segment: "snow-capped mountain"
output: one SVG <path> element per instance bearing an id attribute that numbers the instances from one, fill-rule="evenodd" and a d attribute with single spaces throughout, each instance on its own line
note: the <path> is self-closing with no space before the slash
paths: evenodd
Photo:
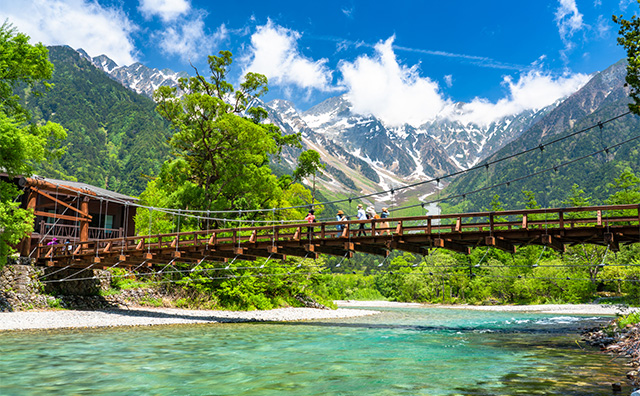
<path id="1" fill-rule="evenodd" d="M 151 98 L 155 90 L 161 86 L 166 86 L 177 87 L 178 79 L 183 77 L 187 78 L 190 76 L 185 72 L 175 72 L 169 69 L 160 70 L 155 68 L 150 68 L 138 62 L 128 66 L 119 66 L 112 60 L 104 55 L 91 58 L 83 49 L 76 50 L 84 57 L 117 81 L 136 92 Z"/>
<path id="2" fill-rule="evenodd" d="M 268 121 L 278 125 L 286 134 L 301 133 L 304 149 L 313 149 L 319 152 L 326 165 L 319 182 L 329 194 L 349 194 L 358 195 L 441 176 L 472 167 L 516 138 L 556 107 L 560 102 L 536 111 L 525 111 L 519 114 L 501 118 L 489 125 L 481 125 L 456 121 L 452 114 L 462 115 L 464 105 L 460 103 L 454 104 L 452 109 L 446 109 L 441 116 L 418 127 L 408 125 L 392 126 L 371 115 L 363 115 L 352 112 L 352 106 L 345 94 L 328 99 L 304 112 L 298 111 L 292 103 L 285 100 L 274 100 L 268 103 L 257 101 L 258 105 L 265 107 L 269 115 Z M 138 63 L 121 67 L 104 55 L 91 58 L 83 50 L 78 50 L 84 57 L 120 83 L 141 94 L 151 97 L 154 90 L 163 85 L 176 86 L 179 77 L 188 77 L 188 73 L 153 69 Z M 300 149 L 291 149 L 284 153 L 282 167 L 293 169 Z M 434 186 L 423 186 L 420 196 L 434 192 Z"/>
<path id="3" fill-rule="evenodd" d="M 275 100 L 263 105 L 269 112 L 269 121 L 279 126 L 286 133 L 301 133 L 306 148 L 320 152 L 324 161 L 329 165 L 324 173 L 329 180 L 328 188 L 365 193 L 369 191 L 384 189 L 417 181 L 435 178 L 471 167 L 523 133 L 540 118 L 556 107 L 557 103 L 537 111 L 526 111 L 516 115 L 502 118 L 486 126 L 451 120 L 443 116 L 416 128 L 407 124 L 400 126 L 390 126 L 371 115 L 361 115 L 353 113 L 347 97 L 343 95 L 328 99 L 304 112 L 297 111 L 292 103 L 284 100 Z M 293 167 L 295 159 L 291 155 L 287 160 Z M 427 191 L 422 191 L 423 195 L 433 191 L 433 187 L 426 187 Z M 347 178 L 354 183 L 344 183 Z"/>

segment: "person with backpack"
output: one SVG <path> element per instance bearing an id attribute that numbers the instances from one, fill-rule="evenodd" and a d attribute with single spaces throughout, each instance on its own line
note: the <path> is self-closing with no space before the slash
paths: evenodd
<path id="1" fill-rule="evenodd" d="M 381 227 L 383 230 L 381 234 L 384 235 L 384 234 L 391 235 L 391 233 L 389 229 L 389 222 L 385 220 L 385 221 L 381 223 Z M 380 216 L 381 219 L 385 219 L 389 217 L 391 215 L 386 207 L 383 207 Z"/>

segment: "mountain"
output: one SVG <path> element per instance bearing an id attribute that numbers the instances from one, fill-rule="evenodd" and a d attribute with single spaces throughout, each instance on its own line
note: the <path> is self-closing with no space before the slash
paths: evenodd
<path id="1" fill-rule="evenodd" d="M 465 206 L 470 210 L 487 209 L 493 195 L 498 194 L 506 208 L 516 208 L 525 206 L 522 190 L 532 191 L 542 206 L 562 206 L 573 185 L 577 184 L 591 198 L 593 203 L 602 202 L 609 194 L 607 184 L 611 183 L 626 166 L 638 173 L 640 169 L 640 158 L 637 141 L 609 150 L 603 154 L 590 157 L 567 166 L 560 166 L 572 160 L 606 148 L 636 136 L 640 127 L 640 119 L 633 115 L 627 115 L 597 127 L 601 123 L 628 112 L 629 88 L 625 86 L 626 64 L 623 60 L 597 74 L 584 86 L 535 123 L 519 136 L 484 161 L 489 162 L 533 148 L 541 148 L 507 161 L 492 165 L 487 169 L 470 172 L 459 177 L 448 186 L 447 194 L 455 195 L 510 181 L 547 169 L 558 169 L 469 196 Z M 545 144 L 551 140 L 587 129 L 591 129 L 552 145 Z"/>
<path id="2" fill-rule="evenodd" d="M 340 199 L 387 190 L 409 183 L 440 177 L 473 167 L 485 160 L 515 153 L 527 147 L 535 147 L 552 137 L 604 119 L 609 115 L 624 110 L 628 94 L 624 87 L 624 63 L 619 63 L 593 77 L 590 82 L 572 96 L 541 109 L 524 111 L 518 114 L 500 118 L 487 125 L 460 121 L 465 118 L 463 102 L 454 104 L 435 119 L 418 126 L 405 125 L 389 125 L 372 115 L 354 113 L 346 94 L 330 98 L 305 111 L 298 111 L 291 102 L 277 99 L 267 103 L 256 101 L 255 105 L 262 105 L 268 112 L 268 121 L 278 125 L 284 133 L 301 133 L 304 148 L 284 150 L 281 162 L 272 164 L 278 174 L 291 172 L 302 149 L 314 149 L 320 153 L 326 168 L 317 175 L 317 187 L 326 199 Z M 479 188 L 539 168 L 545 164 L 558 163 L 560 158 L 595 147 L 593 142 L 585 143 L 584 149 L 575 139 L 572 147 L 558 145 L 544 150 L 544 156 L 520 159 L 494 166 L 483 172 L 473 172 L 461 176 L 446 190 L 453 194 Z M 149 97 L 158 85 L 176 86 L 177 79 L 188 74 L 155 69 L 139 64 L 121 67 L 104 55 L 90 58 L 80 49 L 80 54 L 97 68 L 129 89 Z M 393 203 L 422 200 L 440 189 L 431 184 L 404 190 L 399 194 L 372 197 L 378 202 Z M 556 179 L 546 182 L 542 179 L 528 181 L 538 194 L 546 194 Z M 485 193 L 472 203 L 475 208 L 486 207 L 491 196 Z M 558 196 L 545 198 L 546 201 L 556 200 L 572 187 L 567 181 L 557 192 Z M 585 177 L 570 177 L 560 169 L 556 175 L 589 184 Z M 615 159 L 604 164 L 601 168 L 614 167 L 622 163 Z M 519 198 L 512 193 L 505 201 L 515 206 Z M 610 127 L 631 128 L 625 120 Z M 597 141 L 606 143 L 617 140 L 606 138 Z M 444 186 L 452 180 L 443 178 Z M 506 190 L 498 190 L 502 194 L 511 194 Z M 162 136 L 168 137 L 170 132 L 162 132 Z M 611 179 L 613 170 L 605 174 Z M 314 180 L 307 180 L 307 185 L 312 185 Z M 584 175 L 591 172 L 583 169 Z"/>
<path id="3" fill-rule="evenodd" d="M 65 46 L 49 46 L 49 57 L 55 68 L 51 81 L 53 88 L 36 97 L 26 89 L 21 96 L 25 98 L 25 106 L 33 115 L 35 121 L 42 122 L 52 121 L 60 124 L 68 130 L 66 154 L 58 160 L 42 164 L 35 171 L 44 176 L 73 179 L 127 194 L 137 195 L 144 190 L 149 176 L 156 175 L 169 153 L 167 141 L 171 133 L 167 124 L 155 111 L 155 105 L 153 101 L 124 87 L 97 68 L 74 50 Z"/>
<path id="4" fill-rule="evenodd" d="M 104 55 L 91 58 L 83 49 L 76 50 L 86 59 L 99 69 L 103 70 L 109 76 L 123 85 L 142 95 L 152 98 L 154 91 L 161 86 L 166 86 L 177 87 L 179 78 L 187 78 L 190 76 L 185 72 L 175 72 L 169 69 L 160 70 L 155 68 L 150 68 L 138 62 L 128 66 L 119 66 L 112 60 Z"/>
<path id="5" fill-rule="evenodd" d="M 486 126 L 449 120 L 444 115 L 417 128 L 407 125 L 388 125 L 371 115 L 362 115 L 351 112 L 352 105 L 345 94 L 328 99 L 304 112 L 297 111 L 292 103 L 285 100 L 276 100 L 260 104 L 268 110 L 269 121 L 277 125 L 286 133 L 301 133 L 305 149 L 313 149 L 319 152 L 327 166 L 324 172 L 322 188 L 332 197 L 367 194 L 415 182 L 438 177 L 471 167 L 527 130 L 534 122 L 548 114 L 560 102 L 536 111 L 526 111 L 516 115 L 502 118 Z M 390 195 L 374 197 L 377 201 L 388 203 L 394 198 L 401 201 L 411 198 L 423 197 L 436 191 L 434 186 L 425 185 L 417 189 L 410 189 L 395 197 Z M 285 158 L 290 167 L 295 166 L 295 152 Z"/>

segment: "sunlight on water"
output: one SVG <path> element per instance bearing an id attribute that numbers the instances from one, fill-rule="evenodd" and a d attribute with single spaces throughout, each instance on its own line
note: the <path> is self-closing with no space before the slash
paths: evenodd
<path id="1" fill-rule="evenodd" d="M 91 330 L 71 330 L 0 333 L 0 395 L 95 395 L 279 395 L 285 393 L 299 395 L 496 395 L 519 394 L 611 395 L 611 383 L 621 381 L 625 372 L 622 359 L 615 360 L 592 349 L 582 350 L 577 342 L 576 328 L 593 325 L 598 318 L 411 308 L 407 309 L 385 309 L 382 315 L 342 320 L 272 324 L 225 324 Z"/>

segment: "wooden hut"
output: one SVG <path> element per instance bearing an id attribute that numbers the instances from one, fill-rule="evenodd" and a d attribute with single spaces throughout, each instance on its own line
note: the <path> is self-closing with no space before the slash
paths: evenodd
<path id="1" fill-rule="evenodd" d="M 33 209 L 35 216 L 34 229 L 30 237 L 23 240 L 18 247 L 21 256 L 30 256 L 31 250 L 40 243 L 68 243 L 73 244 L 97 239 L 116 238 L 135 235 L 134 217 L 136 212 L 134 204 L 139 199 L 84 183 L 53 179 L 36 176 L 28 178 L 22 177 L 11 178 L 5 174 L 0 174 L 0 179 L 16 184 L 23 192 L 19 198 L 22 208 Z"/>

